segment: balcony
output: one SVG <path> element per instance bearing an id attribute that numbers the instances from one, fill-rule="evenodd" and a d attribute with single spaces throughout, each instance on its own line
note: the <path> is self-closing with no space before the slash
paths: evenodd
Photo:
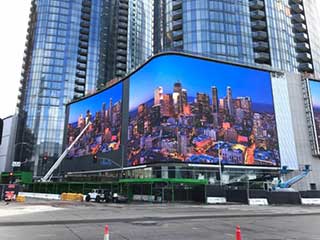
<path id="1" fill-rule="evenodd" d="M 78 63 L 77 65 L 77 69 L 83 71 L 85 71 L 87 67 L 86 64 L 84 64 Z"/>
<path id="2" fill-rule="evenodd" d="M 126 44 L 122 42 L 118 42 L 117 45 L 117 47 L 123 49 L 127 49 L 127 44 Z"/>
<path id="3" fill-rule="evenodd" d="M 76 84 L 82 86 L 86 85 L 85 84 L 85 80 L 83 79 L 82 79 L 77 78 L 75 81 Z"/>
<path id="4" fill-rule="evenodd" d="M 291 4 L 291 9 L 296 13 L 302 13 L 304 10 L 302 5 L 300 4 L 293 4 L 292 6 Z"/>
<path id="5" fill-rule="evenodd" d="M 119 28 L 124 29 L 126 30 L 128 26 L 128 24 L 124 22 L 119 22 L 118 25 Z"/>
<path id="6" fill-rule="evenodd" d="M 126 64 L 122 63 L 117 63 L 116 66 L 116 68 L 122 70 L 126 71 L 126 67 L 127 69 Z"/>
<path id="7" fill-rule="evenodd" d="M 78 49 L 78 54 L 82 56 L 87 56 L 88 55 L 88 51 L 85 49 L 80 49 L 82 48 Z"/>
<path id="8" fill-rule="evenodd" d="M 83 7 L 81 11 L 84 13 L 89 14 L 89 16 L 91 12 L 91 8 L 89 7 Z"/>
<path id="9" fill-rule="evenodd" d="M 119 16 L 126 16 L 127 18 L 128 14 L 128 11 L 123 9 L 120 9 L 118 12 Z"/>
<path id="10" fill-rule="evenodd" d="M 127 51 L 122 49 L 117 49 L 116 53 L 118 54 L 116 55 L 127 56 Z"/>
<path id="11" fill-rule="evenodd" d="M 127 30 L 122 29 L 118 29 L 119 36 L 120 35 L 127 36 Z"/>
<path id="12" fill-rule="evenodd" d="M 305 20 L 305 18 L 303 14 L 295 14 L 291 16 L 293 17 L 292 18 L 293 22 L 300 23 L 304 22 Z"/>
<path id="13" fill-rule="evenodd" d="M 76 77 L 81 78 L 85 78 L 86 76 L 86 72 L 84 71 L 77 71 L 76 73 Z"/>
<path id="14" fill-rule="evenodd" d="M 117 70 L 116 72 L 116 76 L 121 77 L 125 75 L 127 73 L 125 71 L 121 70 Z"/>
<path id="15" fill-rule="evenodd" d="M 90 23 L 86 21 L 81 21 L 80 26 L 83 28 L 89 28 L 90 27 Z"/>
<path id="16" fill-rule="evenodd" d="M 90 21 L 90 15 L 85 13 L 82 13 L 81 15 L 81 19 L 85 20 Z"/>
<path id="17" fill-rule="evenodd" d="M 83 49 L 88 49 L 88 43 L 86 42 L 79 42 L 79 45 L 78 46 Z"/>
<path id="18" fill-rule="evenodd" d="M 89 35 L 89 29 L 87 28 L 81 28 L 80 31 L 80 33 L 85 35 Z"/>
<path id="19" fill-rule="evenodd" d="M 123 9 L 128 10 L 128 3 L 126 3 L 120 2 L 119 5 L 119 9 Z"/>
<path id="20" fill-rule="evenodd" d="M 307 42 L 308 40 L 308 35 L 305 33 L 298 33 L 294 35 L 295 40 L 298 42 Z"/>
<path id="21" fill-rule="evenodd" d="M 253 32 L 252 35 L 254 40 L 258 40 L 259 41 L 268 39 L 267 38 L 267 33 L 263 31 L 256 31 L 258 32 Z"/>
<path id="22" fill-rule="evenodd" d="M 117 56 L 116 59 L 118 62 L 126 63 L 127 61 L 126 57 L 121 56 Z"/>
<path id="23" fill-rule="evenodd" d="M 81 87 L 79 86 L 78 86 L 74 88 L 74 91 L 77 93 L 83 93 L 84 94 L 85 93 L 85 89 L 82 85 Z"/>
<path id="24" fill-rule="evenodd" d="M 178 1 L 174 1 L 172 2 L 173 6 L 172 4 L 172 10 L 174 11 L 180 9 L 182 9 L 182 1 L 180 0 L 176 0 Z"/>
<path id="25" fill-rule="evenodd" d="M 91 7 L 91 0 L 85 0 L 82 2 L 82 6 L 87 7 Z"/>
<path id="26" fill-rule="evenodd" d="M 307 26 L 303 23 L 297 23 L 295 24 L 294 25 L 294 31 L 297 32 L 307 32 Z"/>
<path id="27" fill-rule="evenodd" d="M 290 3 L 301 4 L 302 2 L 302 0 L 290 0 Z"/>
<path id="28" fill-rule="evenodd" d="M 305 52 L 310 51 L 310 47 L 308 43 L 302 42 L 304 43 L 297 43 L 295 48 L 297 48 L 295 49 L 299 52 Z"/>
<path id="29" fill-rule="evenodd" d="M 265 21 L 261 21 L 259 20 L 257 21 L 253 21 L 251 24 L 252 29 L 255 30 L 262 30 L 266 29 L 266 25 L 267 26 Z"/>
<path id="30" fill-rule="evenodd" d="M 174 21 L 178 20 L 182 18 L 182 9 L 177 10 L 172 12 L 172 17 L 173 21 Z"/>
<path id="31" fill-rule="evenodd" d="M 181 30 L 182 28 L 182 19 L 175 21 L 173 21 L 173 28 L 174 32 L 176 30 Z"/>
<path id="32" fill-rule="evenodd" d="M 89 40 L 89 39 L 88 35 L 80 35 L 80 41 L 88 42 Z"/>
<path id="33" fill-rule="evenodd" d="M 120 42 L 127 43 L 127 37 L 121 36 L 119 35 L 117 39 L 118 43 L 120 40 Z"/>
<path id="34" fill-rule="evenodd" d="M 264 2 L 261 0 L 251 0 L 250 2 L 249 0 L 249 5 L 251 9 L 260 10 L 264 8 Z"/>
<path id="35" fill-rule="evenodd" d="M 267 51 L 269 50 L 269 46 L 267 42 L 254 42 L 254 50 L 258 52 L 262 52 Z"/>
<path id="36" fill-rule="evenodd" d="M 297 58 L 298 61 L 301 62 L 311 62 L 311 54 L 306 52 L 302 53 L 298 53 Z"/>
<path id="37" fill-rule="evenodd" d="M 261 20 L 265 18 L 265 12 L 260 10 L 254 10 L 256 11 L 251 11 L 250 14 L 250 16 L 252 19 Z"/>
<path id="38" fill-rule="evenodd" d="M 87 61 L 87 58 L 82 56 L 79 56 L 77 59 L 78 62 L 81 63 L 85 63 L 86 65 Z"/>
<path id="39" fill-rule="evenodd" d="M 260 63 L 269 63 L 270 61 L 270 57 L 269 53 L 259 52 L 261 53 L 255 53 L 255 62 Z"/>
<path id="40" fill-rule="evenodd" d="M 119 16 L 118 20 L 119 18 L 119 22 L 127 23 L 128 22 L 128 18 L 123 16 Z"/>
<path id="41" fill-rule="evenodd" d="M 298 70 L 301 72 L 313 72 L 313 65 L 310 63 L 300 63 L 298 67 Z"/>
<path id="42" fill-rule="evenodd" d="M 183 41 L 182 40 L 180 41 L 174 41 L 173 43 L 173 47 L 177 50 L 181 50 L 183 46 Z"/>
<path id="43" fill-rule="evenodd" d="M 81 93 L 77 93 L 77 91 L 74 95 L 74 99 L 77 99 L 83 97 L 84 96 L 83 92 L 81 95 Z"/>
<path id="44" fill-rule="evenodd" d="M 177 31 L 173 31 L 172 36 L 173 34 L 173 40 L 175 41 L 179 41 L 183 39 L 183 31 L 181 30 Z"/>

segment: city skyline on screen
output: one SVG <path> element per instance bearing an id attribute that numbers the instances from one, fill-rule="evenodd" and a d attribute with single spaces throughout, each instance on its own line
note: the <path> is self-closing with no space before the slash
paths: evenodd
<path id="1" fill-rule="evenodd" d="M 182 56 L 174 56 L 170 55 L 165 57 L 156 58 L 130 77 L 131 81 L 135 83 L 130 85 L 130 93 L 129 112 L 138 107 L 139 103 L 149 101 L 153 96 L 154 93 L 146 90 L 154 87 L 154 82 L 157 82 L 159 86 L 163 87 L 164 92 L 170 92 L 172 87 L 171 82 L 182 82 L 184 88 L 188 90 L 188 95 L 192 96 L 196 96 L 197 92 L 210 92 L 211 86 L 215 86 L 221 91 L 218 91 L 218 97 L 223 98 L 225 93 L 224 89 L 231 86 L 234 95 L 250 96 L 254 103 L 273 104 L 272 90 L 270 83 L 270 75 L 268 72 L 237 66 L 205 60 Z M 143 81 L 140 86 L 139 81 Z M 143 91 L 141 91 L 141 86 L 143 86 Z M 138 92 L 140 94 L 134 94 Z"/>
<path id="2" fill-rule="evenodd" d="M 310 91 L 310 95 L 314 119 L 315 129 L 315 135 L 319 145 L 320 141 L 320 81 L 310 80 L 309 81 Z M 320 147 L 318 146 L 317 146 L 318 148 Z"/>
<path id="3" fill-rule="evenodd" d="M 106 153 L 118 150 L 120 146 L 121 136 L 122 108 L 122 84 L 118 84 L 110 88 L 102 91 L 94 95 L 69 105 L 69 117 L 67 129 L 67 142 L 69 146 L 85 127 L 89 120 L 91 124 L 77 143 L 73 147 L 69 153 L 69 157 L 78 157 L 100 153 Z"/>
<path id="4" fill-rule="evenodd" d="M 188 57 L 168 55 L 160 58 L 156 58 L 130 77 L 129 100 L 128 151 L 128 161 L 129 165 L 178 162 L 216 164 L 221 160 L 223 164 L 276 166 L 280 166 L 280 157 L 272 92 L 270 73 L 263 71 Z"/>
<path id="5" fill-rule="evenodd" d="M 68 123 L 72 123 L 77 122 L 80 115 L 84 115 L 86 110 L 85 109 L 89 110 L 93 113 L 100 111 L 102 103 L 106 103 L 106 110 L 110 109 L 109 108 L 109 103 L 111 98 L 114 104 L 115 103 L 121 101 L 122 97 L 122 84 L 120 83 L 112 87 L 102 91 L 92 96 L 90 96 L 84 99 L 74 103 L 69 104 L 69 116 Z"/>

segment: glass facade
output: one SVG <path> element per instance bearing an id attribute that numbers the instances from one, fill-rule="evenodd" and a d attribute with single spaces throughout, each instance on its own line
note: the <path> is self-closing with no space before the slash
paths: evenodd
<path id="1" fill-rule="evenodd" d="M 82 97 L 86 94 L 93 93 L 98 88 L 113 78 L 124 76 L 126 72 L 140 64 L 152 54 L 152 42 L 153 6 L 152 1 L 142 0 L 76 0 L 72 1 L 64 0 L 33 0 L 32 4 L 23 69 L 18 107 L 19 111 L 19 128 L 17 142 L 27 142 L 27 144 L 19 144 L 16 150 L 16 160 L 28 163 L 22 168 L 33 169 L 35 176 L 41 176 L 47 171 L 62 152 L 64 128 L 65 124 L 65 105 L 72 99 Z"/>
<path id="2" fill-rule="evenodd" d="M 319 17 L 316 13 L 319 6 L 316 1 L 266 0 L 205 0 L 201 1 L 191 0 L 155 0 L 155 10 L 154 51 L 158 52 L 171 50 L 188 52 L 239 63 L 259 66 L 263 65 L 272 67 L 279 70 L 293 72 L 305 72 L 318 74 L 320 71 L 319 64 L 316 59 L 319 53 L 318 35 Z"/>
<path id="3" fill-rule="evenodd" d="M 128 31 L 127 66 L 127 72 L 136 67 L 144 63 L 145 60 L 152 55 L 153 35 L 152 36 L 153 22 L 153 1 L 147 0 L 129 0 L 128 25 Z"/>
<path id="4" fill-rule="evenodd" d="M 319 36 L 320 28 L 320 14 L 319 16 L 320 8 L 320 2 L 316 0 L 307 0 L 309 1 L 304 1 L 304 5 L 306 17 L 306 20 L 309 34 L 310 40 L 311 53 L 312 55 L 316 78 L 320 78 L 320 34 Z"/>
<path id="5" fill-rule="evenodd" d="M 34 170 L 34 175 L 40 175 L 49 169 L 62 151 L 62 147 L 65 119 L 65 104 L 75 97 L 80 97 L 87 93 L 94 91 L 96 87 L 96 81 L 98 74 L 100 17 L 102 9 L 100 0 L 76 0 L 72 1 L 56 0 L 34 0 L 32 4 L 28 34 L 26 54 L 23 68 L 21 93 L 19 97 L 19 112 L 21 127 L 18 142 L 30 142 L 29 138 L 33 139 L 31 155 L 27 156 L 23 153 L 17 153 L 16 158 L 23 158 L 16 160 L 28 162 L 30 168 Z"/>

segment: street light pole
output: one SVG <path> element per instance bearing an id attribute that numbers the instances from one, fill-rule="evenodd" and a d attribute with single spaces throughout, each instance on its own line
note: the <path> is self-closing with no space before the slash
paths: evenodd
<path id="1" fill-rule="evenodd" d="M 221 163 L 221 159 L 219 156 L 219 167 L 220 181 L 220 186 L 222 186 L 222 174 Z"/>

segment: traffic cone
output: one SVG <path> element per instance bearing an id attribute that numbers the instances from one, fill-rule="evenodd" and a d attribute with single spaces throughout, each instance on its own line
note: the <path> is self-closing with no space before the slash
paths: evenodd
<path id="1" fill-rule="evenodd" d="M 104 235 L 104 240 L 109 240 L 109 226 L 107 225 L 105 226 Z"/>
<path id="2" fill-rule="evenodd" d="M 240 227 L 241 226 L 237 225 L 236 230 L 236 240 L 241 240 L 242 239 L 241 236 L 241 232 Z"/>

